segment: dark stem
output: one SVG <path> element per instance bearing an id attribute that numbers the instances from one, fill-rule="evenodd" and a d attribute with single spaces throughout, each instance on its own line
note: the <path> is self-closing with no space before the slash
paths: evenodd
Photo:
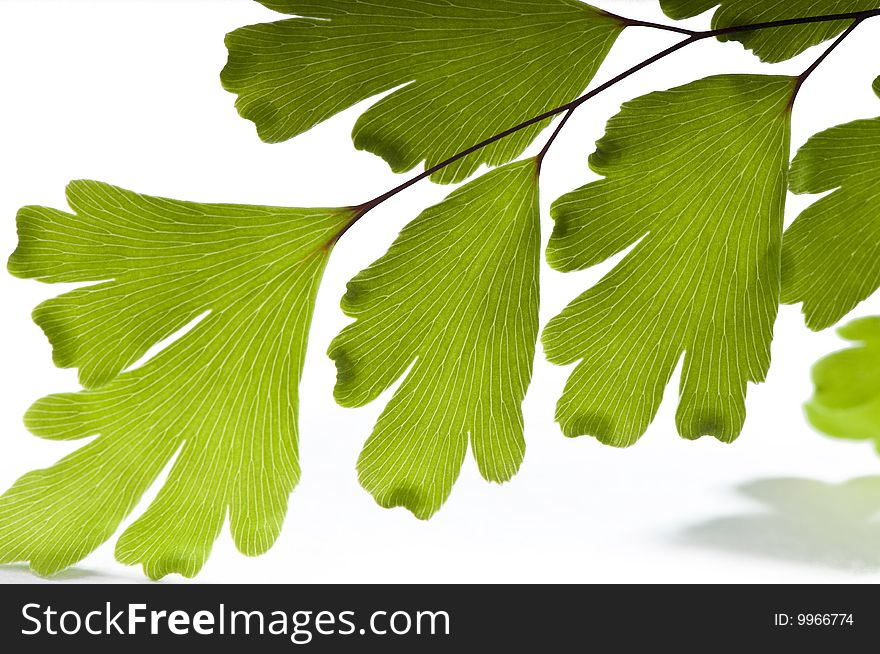
<path id="1" fill-rule="evenodd" d="M 701 33 L 711 36 L 720 36 L 733 33 L 752 31 L 780 27 L 826 22 L 852 20 L 861 21 L 871 17 L 880 16 L 880 9 L 873 9 L 854 12 L 780 20 L 741 26 L 736 26 L 712 30 Z"/>
<path id="2" fill-rule="evenodd" d="M 491 137 L 427 169 L 409 180 L 373 199 L 354 208 L 361 217 L 372 209 L 426 178 L 456 162 L 488 146 L 524 129 L 558 115 L 575 109 L 597 95 L 643 69 L 704 37 L 692 36 L 662 51 L 634 66 L 594 89 L 574 100 L 530 119 Z"/>
<path id="3" fill-rule="evenodd" d="M 643 27 L 682 34 L 689 36 L 693 36 L 699 33 L 696 31 L 671 25 L 667 25 L 646 21 L 626 18 L 605 10 L 600 10 L 607 16 L 619 22 L 624 27 Z"/>
<path id="4" fill-rule="evenodd" d="M 812 74 L 825 60 L 866 18 L 856 18 L 853 23 L 836 39 L 832 45 L 828 48 L 798 77 L 789 105 L 790 109 L 793 106 L 801 88 L 806 81 Z"/>
<path id="5" fill-rule="evenodd" d="M 328 245 L 332 246 L 362 217 L 381 204 L 441 170 L 509 136 L 563 113 L 567 114 L 537 157 L 538 167 L 576 109 L 589 100 L 641 70 L 692 44 L 706 39 L 735 33 L 815 23 L 849 20 L 854 22 L 814 64 L 799 77 L 795 93 L 809 76 L 840 43 L 864 20 L 880 15 L 880 9 L 854 12 L 795 18 L 695 32 L 691 30 L 642 21 L 628 19 L 611 14 L 607 14 L 620 21 L 625 26 L 641 26 L 684 34 L 689 37 L 654 55 L 572 101 L 543 113 L 480 142 L 425 170 L 409 180 L 362 204 L 352 207 L 353 217 Z"/>
<path id="6" fill-rule="evenodd" d="M 538 174 L 540 174 L 544 159 L 552 146 L 563 130 L 566 124 L 575 112 L 577 108 L 572 108 L 564 115 L 549 139 L 536 158 Z"/>

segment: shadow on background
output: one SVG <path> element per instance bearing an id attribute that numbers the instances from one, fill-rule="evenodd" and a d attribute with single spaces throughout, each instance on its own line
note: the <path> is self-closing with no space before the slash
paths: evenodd
<path id="1" fill-rule="evenodd" d="M 687 528 L 679 537 L 687 544 L 789 561 L 817 564 L 855 572 L 875 572 L 880 570 L 880 475 L 856 478 L 841 484 L 830 484 L 813 480 L 794 478 L 763 479 L 745 484 L 736 489 L 739 493 L 763 505 L 763 510 L 716 519 Z"/>

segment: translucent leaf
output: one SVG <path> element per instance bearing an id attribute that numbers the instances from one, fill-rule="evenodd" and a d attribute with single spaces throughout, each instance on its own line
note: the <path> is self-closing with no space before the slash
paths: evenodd
<path id="1" fill-rule="evenodd" d="M 711 24 L 714 29 L 814 16 L 833 15 L 880 8 L 880 1 L 874 0 L 660 0 L 660 4 L 667 15 L 675 19 L 684 19 L 698 15 L 717 6 Z M 735 40 L 740 42 L 764 62 L 780 62 L 791 58 L 813 46 L 835 37 L 845 30 L 852 22 L 844 20 L 814 23 L 742 32 L 719 36 L 720 40 Z"/>
<path id="2" fill-rule="evenodd" d="M 677 423 L 682 436 L 693 439 L 708 434 L 727 442 L 737 437 L 744 422 L 746 383 L 763 381 L 770 362 L 770 345 L 779 298 L 780 254 L 788 161 L 790 104 L 795 79 L 785 77 L 726 75 L 704 79 L 672 90 L 653 93 L 627 103 L 609 125 L 589 163 L 603 178 L 559 199 L 551 211 L 556 222 L 547 253 L 550 264 L 563 272 L 589 268 L 633 245 L 633 249 L 599 283 L 571 303 L 544 331 L 543 340 L 549 360 L 560 365 L 577 363 L 557 408 L 557 418 L 567 436 L 590 434 L 613 446 L 631 446 L 645 431 L 657 411 L 664 389 L 684 353 Z"/>
<path id="3" fill-rule="evenodd" d="M 344 407 L 368 404 L 403 376 L 403 381 L 381 415 L 358 461 L 359 480 L 383 507 L 404 506 L 420 518 L 429 518 L 446 500 L 462 466 L 469 441 L 482 477 L 500 483 L 514 476 L 524 456 L 522 402 L 531 377 L 538 327 L 540 234 L 536 162 L 531 160 L 498 168 L 458 190 L 406 226 L 388 252 L 351 281 L 341 304 L 346 314 L 356 319 L 333 341 L 329 353 L 339 369 L 335 397 Z"/>
<path id="4" fill-rule="evenodd" d="M 226 36 L 230 59 L 222 74 L 223 86 L 238 95 L 236 105 L 242 116 L 255 122 L 261 138 L 272 143 L 290 139 L 362 100 L 396 89 L 365 112 L 354 127 L 354 145 L 383 157 L 396 172 L 412 169 L 424 160 L 431 166 L 511 127 L 574 99 L 586 88 L 623 27 L 619 20 L 576 0 L 392 0 L 378 3 L 366 0 L 261 0 L 268 8 L 302 17 L 241 28 Z M 513 135 L 434 174 L 435 182 L 456 182 L 469 177 L 483 163 L 502 165 L 517 157 L 546 125 L 546 121 Z"/>
<path id="5" fill-rule="evenodd" d="M 813 378 L 816 393 L 806 407 L 808 418 L 815 427 L 826 434 L 840 438 L 873 441 L 876 448 L 880 449 L 880 317 L 859 319 L 840 329 L 840 336 L 858 344 L 853 347 L 833 354 L 818 362 L 813 369 Z"/>
<path id="6" fill-rule="evenodd" d="M 785 234 L 783 254 L 783 303 L 802 303 L 807 325 L 819 331 L 836 324 L 860 302 L 880 288 L 880 117 L 837 126 L 813 136 L 799 151 L 792 164 L 790 179 L 791 190 L 796 193 L 818 193 L 833 191 L 806 209 L 793 223 Z"/>
<path id="7" fill-rule="evenodd" d="M 0 498 L 0 562 L 27 561 L 40 574 L 50 574 L 72 565 L 109 538 L 176 454 L 168 479 L 148 509 L 123 533 L 117 544 L 117 557 L 126 564 L 142 563 L 148 576 L 159 577 L 174 571 L 191 577 L 203 566 L 227 516 L 237 548 L 251 556 L 267 551 L 279 534 L 289 495 L 299 477 L 297 446 L 297 391 L 316 291 L 336 233 L 352 218 L 349 210 L 293 209 L 188 203 L 140 195 L 101 183 L 85 181 L 68 186 L 69 213 L 41 207 L 24 207 L 18 217 L 20 243 L 8 265 L 14 275 L 52 282 L 96 282 L 41 304 L 34 316 L 51 341 L 58 364 L 78 368 L 86 390 L 49 396 L 35 403 L 24 420 L 37 436 L 60 441 L 96 437 L 51 467 L 26 474 Z M 133 366 L 152 347 L 201 317 L 193 329 L 141 365 Z"/>

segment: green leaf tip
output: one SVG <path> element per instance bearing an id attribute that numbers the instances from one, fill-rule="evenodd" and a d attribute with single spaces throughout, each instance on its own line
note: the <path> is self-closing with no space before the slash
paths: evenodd
<path id="1" fill-rule="evenodd" d="M 238 96 L 236 103 L 240 115 L 256 124 L 261 139 L 270 142 L 284 141 L 302 133 L 359 102 L 393 91 L 362 113 L 352 132 L 355 146 L 383 157 L 396 173 L 412 169 L 424 162 L 428 168 L 494 135 L 576 98 L 588 85 L 623 28 L 619 20 L 577 0 L 414 0 L 378 3 L 361 0 L 316 1 L 263 1 L 271 9 L 298 17 L 267 24 L 244 27 L 227 35 L 228 61 L 220 77 L 225 88 Z M 483 165 L 498 166 L 517 158 L 550 121 L 543 121 L 436 172 L 432 180 L 442 183 L 461 182 Z"/>
<path id="2" fill-rule="evenodd" d="M 838 331 L 842 337 L 855 343 L 854 347 L 834 353 L 819 361 L 813 368 L 812 376 L 815 388 L 813 397 L 805 406 L 808 419 L 815 428 L 830 436 L 844 439 L 873 441 L 875 448 L 880 449 L 880 317 L 869 317 L 853 321 Z"/>
<path id="3" fill-rule="evenodd" d="M 721 75 L 632 100 L 610 122 L 589 164 L 605 178 L 562 197 L 551 207 L 555 226 L 547 251 L 548 262 L 559 271 L 587 269 L 632 246 L 631 250 L 611 272 L 548 323 L 542 337 L 548 360 L 559 365 L 577 364 L 558 403 L 556 417 L 566 436 L 591 435 L 608 444 L 625 448 L 635 443 L 653 420 L 665 389 L 680 359 L 684 356 L 677 423 L 680 435 L 691 440 L 707 434 L 727 443 L 738 437 L 745 417 L 746 383 L 763 381 L 769 366 L 771 338 L 778 305 L 780 255 L 790 130 L 788 106 L 796 80 L 788 77 Z"/>
<path id="4" fill-rule="evenodd" d="M 402 382 L 383 411 L 358 461 L 359 480 L 382 507 L 405 507 L 420 519 L 430 518 L 447 499 L 463 463 L 469 443 L 481 475 L 490 482 L 506 482 L 517 472 L 525 451 L 521 405 L 531 378 L 538 329 L 540 236 L 536 161 L 532 159 L 491 171 L 459 189 L 407 225 L 386 254 L 350 281 L 341 305 L 345 313 L 356 320 L 333 340 L 328 353 L 339 369 L 335 394 L 340 405 L 357 408 L 373 401 L 403 376 Z"/>
<path id="5" fill-rule="evenodd" d="M 712 19 L 712 28 L 717 29 L 799 18 L 865 11 L 880 8 L 880 0 L 788 0 L 777 2 L 768 2 L 764 0 L 659 0 L 663 11 L 671 18 L 679 20 L 693 17 L 717 7 Z M 734 40 L 740 42 L 763 61 L 773 63 L 787 60 L 814 46 L 836 37 L 848 27 L 852 21 L 839 21 L 819 22 L 725 34 L 718 37 L 721 41 Z"/>
<path id="6" fill-rule="evenodd" d="M 26 415 L 26 426 L 37 436 L 57 440 L 92 439 L 85 445 L 49 468 L 24 474 L 0 499 L 0 562 L 28 561 L 39 574 L 51 574 L 75 563 L 111 537 L 163 470 L 172 465 L 155 501 L 121 534 L 115 551 L 121 563 L 140 564 L 152 579 L 171 573 L 193 576 L 201 569 L 227 517 L 236 546 L 248 556 L 266 552 L 280 533 L 289 495 L 298 480 L 298 387 L 317 287 L 336 235 L 352 219 L 351 209 L 293 209 L 184 202 L 142 195 L 98 182 L 73 182 L 67 190 L 71 213 L 33 206 L 19 212 L 20 243 L 9 264 L 18 276 L 53 282 L 93 282 L 42 304 L 35 315 L 56 349 L 55 360 L 79 369 L 85 390 L 48 396 L 36 402 Z M 133 366 L 149 349 L 189 325 L 191 329 L 141 365 Z"/>
<path id="7" fill-rule="evenodd" d="M 858 120 L 833 127 L 813 136 L 798 152 L 791 165 L 790 189 L 798 194 L 817 194 L 831 191 L 802 212 L 785 232 L 783 255 L 783 284 L 782 301 L 787 304 L 801 304 L 807 326 L 817 331 L 833 326 L 880 287 L 880 212 L 877 201 L 877 189 L 880 184 L 880 118 Z M 879 84 L 875 80 L 875 93 Z"/>

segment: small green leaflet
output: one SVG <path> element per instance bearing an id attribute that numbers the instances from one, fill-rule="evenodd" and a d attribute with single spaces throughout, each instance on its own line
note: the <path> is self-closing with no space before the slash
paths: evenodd
<path id="1" fill-rule="evenodd" d="M 603 178 L 559 199 L 551 210 L 556 224 L 547 253 L 550 264 L 563 272 L 590 268 L 634 244 L 633 248 L 613 270 L 548 324 L 542 337 L 549 361 L 563 365 L 578 363 L 557 406 L 557 419 L 567 437 L 588 434 L 615 446 L 630 446 L 643 434 L 658 409 L 664 389 L 684 353 L 677 427 L 686 439 L 710 434 L 723 441 L 735 440 L 744 422 L 746 383 L 763 381 L 770 363 L 769 349 L 779 298 L 781 244 L 789 143 L 790 103 L 795 80 L 788 77 L 725 75 L 700 80 L 668 91 L 652 93 L 625 104 L 621 112 L 612 119 L 589 164 Z"/>
<path id="2" fill-rule="evenodd" d="M 844 339 L 856 342 L 856 346 L 833 354 L 818 362 L 813 368 L 814 396 L 806 406 L 808 419 L 817 429 L 831 436 L 847 439 L 872 441 L 880 453 L 880 317 L 858 319 L 838 331 Z"/>
<path id="3" fill-rule="evenodd" d="M 714 29 L 799 18 L 847 13 L 880 8 L 880 0 L 659 0 L 664 12 L 671 18 L 679 20 L 696 16 L 717 6 L 711 22 Z M 764 62 L 779 62 L 792 58 L 810 47 L 835 37 L 845 30 L 853 21 L 830 21 L 722 35 L 720 40 L 735 40 L 740 42 Z"/>
<path id="4" fill-rule="evenodd" d="M 297 445 L 297 391 L 316 292 L 336 234 L 352 219 L 351 209 L 293 209 L 188 203 L 140 195 L 98 182 L 80 181 L 68 186 L 69 213 L 41 207 L 24 207 L 18 217 L 20 244 L 8 263 L 12 275 L 50 282 L 95 282 L 42 304 L 34 316 L 51 341 L 58 365 L 78 368 L 86 390 L 49 396 L 35 403 L 24 419 L 33 434 L 58 441 L 96 437 L 52 467 L 23 475 L 0 499 L 0 562 L 27 561 L 40 574 L 52 574 L 76 562 L 111 537 L 161 471 L 177 455 L 166 482 L 148 509 L 120 536 L 116 551 L 121 563 L 142 563 L 146 574 L 155 579 L 174 571 L 192 577 L 203 566 L 228 514 L 232 535 L 240 551 L 253 556 L 268 550 L 279 534 L 289 495 L 299 477 Z M 202 316 L 196 327 L 140 366 L 131 367 L 152 347 Z"/>
<path id="5" fill-rule="evenodd" d="M 381 415 L 358 460 L 360 483 L 385 507 L 404 506 L 419 518 L 427 518 L 437 511 L 449 495 L 463 463 L 469 441 L 482 477 L 495 482 L 508 481 L 517 471 L 525 453 L 521 404 L 531 377 L 538 328 L 540 236 L 537 165 L 534 159 L 501 167 L 458 189 L 439 205 L 429 209 L 404 228 L 388 252 L 351 281 L 341 304 L 345 314 L 356 319 L 332 343 L 329 352 L 339 369 L 335 396 L 342 406 L 358 407 L 373 401 L 403 375 L 403 381 Z"/>
<path id="6" fill-rule="evenodd" d="M 254 122 L 262 139 L 273 143 L 289 139 L 359 102 L 396 88 L 364 113 L 352 133 L 356 147 L 382 156 L 397 173 L 412 169 L 424 161 L 429 167 L 505 130 L 576 98 L 587 87 L 624 26 L 619 20 L 577 0 L 275 0 L 259 0 L 269 8 L 301 17 L 241 28 L 226 36 L 229 58 L 221 77 L 225 88 L 238 95 L 236 105 L 242 116 Z M 475 172 L 480 164 L 500 165 L 517 158 L 547 124 L 545 120 L 435 173 L 434 182 L 460 182 Z"/>
<path id="7" fill-rule="evenodd" d="M 833 127 L 812 137 L 799 151 L 792 164 L 789 188 L 796 193 L 819 193 L 834 190 L 804 211 L 786 231 L 783 251 L 783 302 L 792 304 L 802 302 L 807 324 L 811 329 L 820 330 L 836 324 L 860 302 L 880 288 L 880 117 Z M 880 79 L 873 85 L 880 96 Z"/>

